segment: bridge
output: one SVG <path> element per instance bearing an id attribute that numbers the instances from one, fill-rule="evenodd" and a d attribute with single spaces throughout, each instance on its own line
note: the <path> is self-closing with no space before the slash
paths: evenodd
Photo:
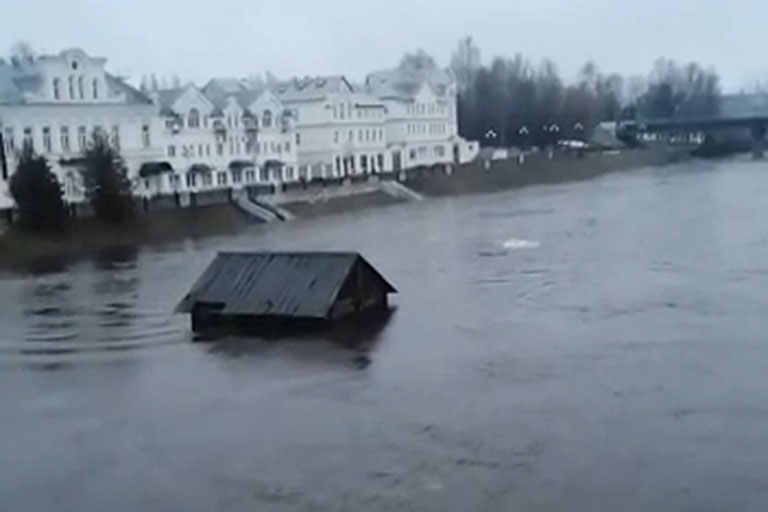
<path id="1" fill-rule="evenodd" d="M 683 133 L 710 133 L 723 130 L 734 129 L 743 129 L 751 135 L 753 154 L 756 158 L 761 158 L 768 128 L 768 94 L 741 94 L 737 95 L 722 96 L 718 115 L 703 117 L 634 120 L 621 122 L 617 128 L 617 136 L 622 139 L 636 138 L 639 134 L 646 133 L 666 134 Z"/>

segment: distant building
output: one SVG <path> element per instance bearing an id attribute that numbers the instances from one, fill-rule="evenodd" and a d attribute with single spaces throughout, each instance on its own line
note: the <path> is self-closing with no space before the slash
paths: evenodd
<path id="1" fill-rule="evenodd" d="M 368 90 L 386 105 L 387 145 L 392 157 L 394 169 L 441 164 L 460 164 L 474 159 L 480 149 L 478 143 L 465 141 L 458 133 L 456 83 L 451 71 L 437 68 L 420 69 L 402 67 L 391 70 L 375 72 L 367 76 L 366 83 Z"/>
<path id="2" fill-rule="evenodd" d="M 44 55 L 27 59 L 13 59 L 9 62 L 0 62 L 0 123 L 8 166 L 7 174 L 0 176 L 0 209 L 10 208 L 13 204 L 8 188 L 10 177 L 16 168 L 16 156 L 25 143 L 31 144 L 35 151 L 48 159 L 55 174 L 63 185 L 66 200 L 72 202 L 83 200 L 82 182 L 78 168 L 79 160 L 94 130 L 102 130 L 119 149 L 126 163 L 129 177 L 135 180 L 143 163 L 152 162 L 163 155 L 159 143 L 160 121 L 156 114 L 156 108 L 151 99 L 104 69 L 107 59 L 90 56 L 80 49 L 67 49 L 56 55 Z"/>
<path id="3" fill-rule="evenodd" d="M 47 158 L 61 183 L 68 203 L 85 200 L 80 171 L 83 153 L 94 130 L 103 130 L 123 156 L 135 193 L 142 196 L 173 195 L 183 204 L 180 194 L 236 189 L 251 185 L 278 184 L 394 172 L 421 166 L 444 166 L 464 163 L 476 157 L 479 145 L 458 136 L 456 85 L 450 70 L 402 68 L 369 74 L 364 84 L 354 85 L 341 75 L 289 80 L 281 83 L 271 78 L 268 86 L 257 80 L 214 78 L 201 88 L 194 85 L 141 92 L 105 70 L 106 58 L 91 57 L 77 48 L 54 55 L 0 62 L 0 129 L 9 166 L 6 172 L 0 171 L 0 210 L 14 206 L 8 191 L 8 180 L 14 171 L 18 152 L 26 142 Z"/>
<path id="4" fill-rule="evenodd" d="M 386 110 L 383 102 L 363 91 L 357 90 L 343 75 L 311 78 L 295 79 L 280 85 L 277 90 L 277 95 L 284 104 L 295 112 L 297 130 L 299 138 L 298 156 L 301 172 L 313 178 L 335 178 L 358 174 L 373 174 L 391 170 L 391 163 L 387 153 L 386 130 Z"/>

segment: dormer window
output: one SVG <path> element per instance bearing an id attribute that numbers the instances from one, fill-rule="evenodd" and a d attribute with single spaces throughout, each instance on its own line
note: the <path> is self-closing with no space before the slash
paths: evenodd
<path id="1" fill-rule="evenodd" d="M 187 123 L 189 128 L 200 128 L 200 118 L 199 111 L 193 107 L 189 112 Z"/>

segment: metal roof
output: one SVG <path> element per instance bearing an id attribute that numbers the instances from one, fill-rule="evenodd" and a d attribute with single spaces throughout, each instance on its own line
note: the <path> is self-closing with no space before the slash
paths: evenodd
<path id="1" fill-rule="evenodd" d="M 191 312 L 196 303 L 223 304 L 222 315 L 236 315 L 269 316 L 322 319 L 326 318 L 342 286 L 358 262 L 364 265 L 380 280 L 387 293 L 396 291 L 360 254 L 352 252 L 262 252 L 248 253 L 222 252 L 216 257 L 177 307 L 177 312 Z"/>

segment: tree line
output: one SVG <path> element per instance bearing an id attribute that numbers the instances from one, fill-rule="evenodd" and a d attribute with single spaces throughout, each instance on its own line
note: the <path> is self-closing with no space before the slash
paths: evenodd
<path id="1" fill-rule="evenodd" d="M 691 118 L 716 114 L 719 110 L 720 90 L 718 73 L 713 69 L 706 69 L 696 63 L 680 64 L 670 59 L 659 59 L 647 76 L 626 77 L 616 73 L 604 73 L 591 61 L 582 66 L 574 83 L 565 83 L 553 62 L 545 59 L 537 65 L 518 53 L 513 58 L 496 57 L 488 65 L 482 64 L 480 48 L 468 37 L 461 40 L 452 55 L 450 66 L 457 81 L 459 129 L 463 136 L 487 145 L 510 146 L 544 146 L 565 138 L 578 139 L 586 138 L 600 122 L 628 119 Z"/>
<path id="2" fill-rule="evenodd" d="M 60 182 L 51 170 L 50 164 L 45 157 L 36 153 L 31 144 L 25 143 L 18 155 L 17 168 L 10 180 L 10 192 L 16 204 L 19 227 L 31 231 L 57 234 L 65 230 L 70 216 L 69 209 L 64 199 L 64 193 Z M 85 198 L 91 206 L 97 219 L 114 224 L 125 223 L 133 217 L 134 205 L 131 193 L 131 185 L 122 159 L 117 148 L 111 144 L 106 134 L 102 131 L 94 131 L 79 163 L 79 171 L 82 178 Z"/>

